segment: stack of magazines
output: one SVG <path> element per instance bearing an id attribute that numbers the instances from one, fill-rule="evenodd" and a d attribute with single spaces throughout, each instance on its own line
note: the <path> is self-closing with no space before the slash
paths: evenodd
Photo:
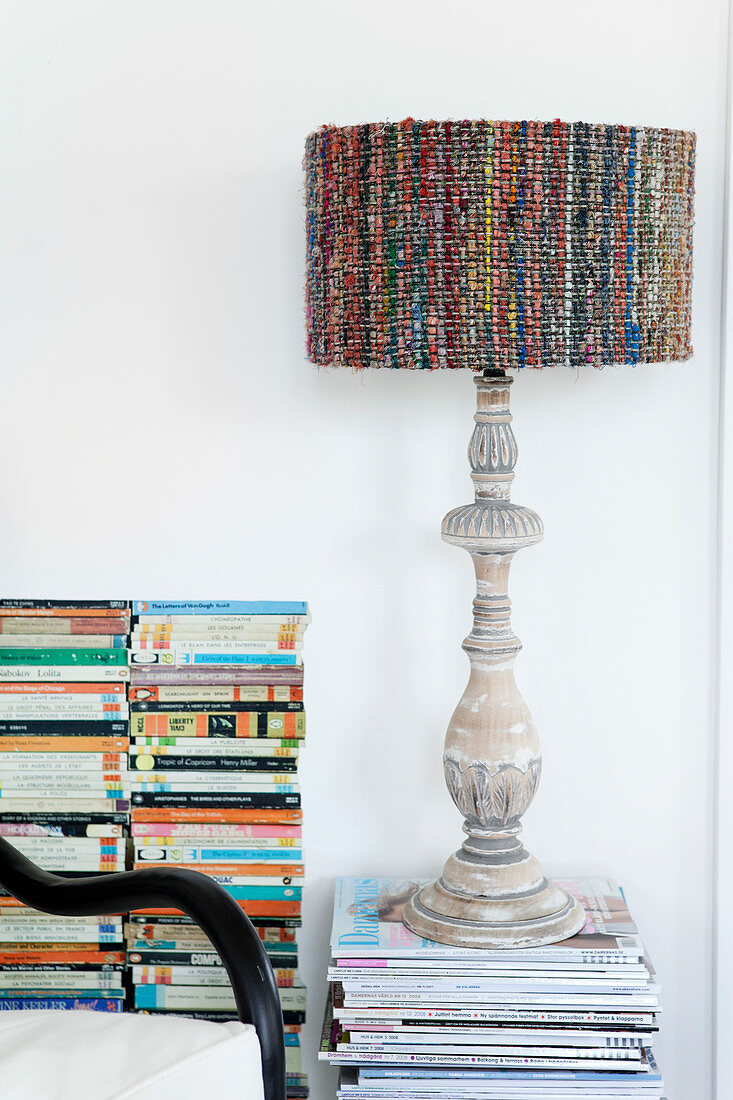
<path id="1" fill-rule="evenodd" d="M 275 969 L 285 1021 L 289 1097 L 307 1097 L 307 1083 L 300 1064 L 300 1032 L 305 1016 L 305 990 L 299 978 L 295 932 L 300 923 L 303 875 L 300 794 L 297 782 L 298 751 L 304 735 L 302 641 L 309 616 L 305 602 L 184 602 L 138 601 L 133 604 L 130 760 L 134 868 L 158 865 L 202 871 L 220 883 L 254 921 Z M 168 1012 L 215 1020 L 236 1019 L 234 996 L 220 958 L 193 923 L 174 910 L 160 909 L 131 915 L 127 935 L 135 1008 L 148 1012 Z"/>
<path id="2" fill-rule="evenodd" d="M 488 950 L 453 947 L 418 938 L 401 923 L 403 907 L 421 883 L 369 878 L 342 878 L 337 881 L 332 936 L 331 988 L 319 1056 L 341 1070 L 338 1096 L 344 1100 L 438 1100 L 577 1098 L 662 1098 L 663 1083 L 652 1054 L 652 1041 L 658 1026 L 658 986 L 622 893 L 612 882 L 595 879 L 564 880 L 559 884 L 583 903 L 588 917 L 584 930 L 569 940 L 541 948 Z"/>
<path id="3" fill-rule="evenodd" d="M 129 817 L 129 791 L 127 786 L 128 708 L 127 702 L 129 606 L 128 601 L 11 600 L 0 600 L 0 834 L 40 867 L 70 877 L 125 869 L 125 826 Z M 79 918 L 45 915 L 28 908 L 0 889 L 0 1009 L 84 1009 L 122 1012 L 125 960 L 121 917 Z"/>

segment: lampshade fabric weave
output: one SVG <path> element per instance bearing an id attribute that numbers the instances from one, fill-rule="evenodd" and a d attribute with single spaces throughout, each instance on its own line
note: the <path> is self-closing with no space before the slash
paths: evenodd
<path id="1" fill-rule="evenodd" d="M 306 142 L 307 321 L 309 357 L 317 364 L 357 368 L 511 368 L 656 362 L 687 359 L 692 353 L 690 338 L 695 135 L 685 131 L 565 122 L 407 121 L 320 129 Z"/>

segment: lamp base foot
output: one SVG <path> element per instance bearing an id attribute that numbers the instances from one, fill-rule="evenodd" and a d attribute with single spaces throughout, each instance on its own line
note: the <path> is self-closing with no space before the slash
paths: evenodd
<path id="1" fill-rule="evenodd" d="M 403 919 L 406 926 L 420 937 L 455 946 L 493 949 L 537 947 L 567 939 L 580 931 L 586 922 L 585 912 L 579 902 L 544 877 L 538 862 L 516 841 L 509 861 L 488 860 L 462 848 L 448 859 L 441 878 L 417 892 L 405 907 Z"/>

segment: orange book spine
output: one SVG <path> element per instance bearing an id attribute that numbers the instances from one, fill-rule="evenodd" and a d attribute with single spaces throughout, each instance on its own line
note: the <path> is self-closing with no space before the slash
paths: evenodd
<path id="1" fill-rule="evenodd" d="M 301 903 L 297 901 L 293 902 L 286 901 L 234 900 L 253 921 L 258 917 L 281 917 L 286 918 L 299 917 L 301 913 Z M 138 913 L 152 915 L 173 915 L 177 916 L 184 915 L 182 911 L 176 908 L 156 907 L 132 911 Z"/>
<path id="2" fill-rule="evenodd" d="M 192 824 L 196 823 L 247 824 L 302 824 L 302 811 L 283 809 L 233 809 L 199 808 L 158 809 L 157 808 L 132 808 L 131 815 L 132 821 L 155 823 L 181 823 Z"/>
<path id="3" fill-rule="evenodd" d="M 209 863 L 166 863 L 164 865 L 167 870 L 183 869 L 188 870 L 196 870 L 208 875 L 221 876 L 229 875 L 236 876 L 274 876 L 278 877 L 303 876 L 305 872 L 303 864 L 241 863 L 229 863 L 225 864 Z M 140 861 L 133 864 L 133 869 L 148 869 L 152 866 L 151 862 Z"/>

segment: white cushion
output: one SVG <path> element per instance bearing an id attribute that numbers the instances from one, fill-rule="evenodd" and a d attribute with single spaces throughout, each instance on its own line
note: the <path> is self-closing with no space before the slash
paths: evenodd
<path id="1" fill-rule="evenodd" d="M 0 1013 L 0 1096 L 5 1100 L 198 1100 L 210 1094 L 218 1100 L 263 1100 L 260 1046 L 253 1027 L 236 1022 L 221 1024 L 178 1017 L 72 1011 L 10 1011 Z"/>

